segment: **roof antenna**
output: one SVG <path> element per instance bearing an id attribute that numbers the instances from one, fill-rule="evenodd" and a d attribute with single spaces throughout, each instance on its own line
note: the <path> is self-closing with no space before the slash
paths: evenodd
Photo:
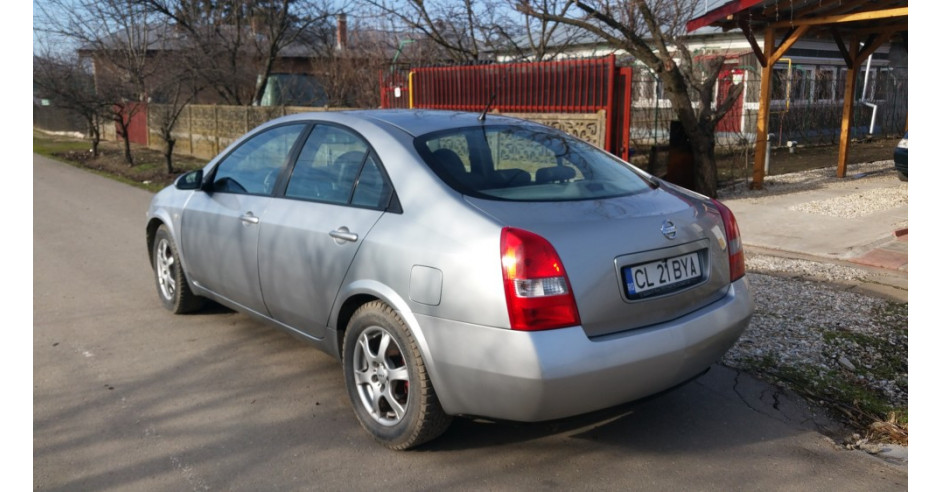
<path id="1" fill-rule="evenodd" d="M 500 84 L 500 83 L 505 81 L 508 76 L 508 72 L 503 71 L 502 77 L 498 78 L 491 96 L 489 101 L 481 114 L 479 115 L 478 120 L 481 122 L 485 122 L 486 115 L 492 108 L 496 100 Z"/>
<path id="2" fill-rule="evenodd" d="M 498 88 L 497 86 L 497 90 L 494 90 L 489 101 L 485 107 L 483 111 L 479 116 L 478 119 L 480 122 L 484 122 L 487 114 L 492 107 L 497 97 Z"/>

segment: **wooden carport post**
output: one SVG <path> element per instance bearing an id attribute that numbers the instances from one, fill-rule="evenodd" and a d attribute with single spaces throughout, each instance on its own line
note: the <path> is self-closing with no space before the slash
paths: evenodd
<path id="1" fill-rule="evenodd" d="M 863 60 L 872 55 L 877 48 L 890 39 L 895 31 L 890 30 L 881 33 L 877 36 L 871 36 L 866 40 L 864 48 L 860 51 L 861 43 L 857 37 L 853 37 L 850 46 L 846 49 L 838 33 L 834 31 L 834 36 L 847 65 L 847 70 L 840 140 L 840 149 L 837 167 L 837 177 L 845 178 L 848 158 L 848 148 L 851 135 L 851 127 L 855 98 L 855 91 L 857 74 Z M 862 99 L 866 98 L 863 93 Z"/>
<path id="2" fill-rule="evenodd" d="M 752 189 L 762 189 L 768 141 L 769 107 L 773 68 L 773 64 L 766 57 L 758 56 L 758 60 L 762 62 L 759 106 L 758 110 L 756 143 L 753 174 L 751 186 Z M 765 32 L 764 53 L 772 53 L 774 45 L 774 30 L 769 28 Z"/>
<path id="3" fill-rule="evenodd" d="M 851 134 L 851 126 L 854 107 L 857 68 L 859 64 L 858 58 L 859 40 L 854 38 L 849 47 L 846 55 L 847 67 L 843 109 L 841 127 L 840 144 L 836 175 L 840 178 L 845 177 L 848 157 L 848 147 Z"/>
<path id="4" fill-rule="evenodd" d="M 761 90 L 757 124 L 757 130 L 754 165 L 751 189 L 762 189 L 767 145 L 770 109 L 770 104 L 773 70 L 774 65 L 786 52 L 808 29 L 809 25 L 801 25 L 787 34 L 779 47 L 775 49 L 774 31 L 772 27 L 768 27 L 765 31 L 763 57 L 758 49 L 753 49 L 762 65 Z"/>

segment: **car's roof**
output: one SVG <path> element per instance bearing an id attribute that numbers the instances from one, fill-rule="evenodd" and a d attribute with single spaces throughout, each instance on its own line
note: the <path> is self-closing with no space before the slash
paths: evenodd
<path id="1" fill-rule="evenodd" d="M 487 124 L 533 124 L 524 120 L 488 113 L 482 123 L 479 118 L 481 113 L 422 109 L 377 109 L 373 110 L 367 110 L 345 111 L 344 114 L 369 120 L 375 123 L 394 126 L 413 136 L 418 136 L 434 131 Z"/>

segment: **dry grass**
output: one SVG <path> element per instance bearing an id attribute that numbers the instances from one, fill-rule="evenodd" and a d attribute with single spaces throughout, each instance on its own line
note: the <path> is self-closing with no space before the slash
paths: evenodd
<path id="1" fill-rule="evenodd" d="M 152 191 L 157 191 L 170 184 L 181 174 L 204 166 L 207 161 L 188 156 L 174 155 L 174 173 L 167 173 L 165 159 L 161 151 L 147 148 L 142 146 L 132 145 L 133 165 L 127 164 L 124 158 L 122 142 L 102 141 L 99 146 L 99 156 L 92 157 L 89 141 L 72 137 L 52 135 L 34 131 L 34 152 L 51 157 L 78 167 L 85 168 L 135 186 Z"/>

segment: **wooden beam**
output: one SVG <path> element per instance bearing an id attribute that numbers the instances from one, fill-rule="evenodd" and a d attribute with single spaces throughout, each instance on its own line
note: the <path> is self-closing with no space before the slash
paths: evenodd
<path id="1" fill-rule="evenodd" d="M 897 31 L 886 31 L 877 36 L 870 37 L 866 42 L 864 49 L 859 55 L 859 59 L 864 59 L 875 52 L 875 51 L 892 37 Z"/>
<path id="2" fill-rule="evenodd" d="M 850 66 L 854 63 L 849 52 L 845 45 L 841 35 L 838 30 L 833 27 L 832 26 L 831 30 L 835 42 L 847 66 Z"/>
<path id="3" fill-rule="evenodd" d="M 794 30 L 790 31 L 787 38 L 782 42 L 780 46 L 774 49 L 768 60 L 768 65 L 771 66 L 775 63 L 785 54 L 788 49 L 794 45 L 796 41 L 809 30 L 809 26 L 799 26 Z"/>
<path id="4" fill-rule="evenodd" d="M 809 17 L 815 12 L 823 11 L 826 12 L 838 12 L 831 15 L 842 15 L 847 12 L 858 10 L 857 7 L 872 4 L 871 0 L 855 0 L 851 1 L 843 0 L 825 0 L 816 5 L 811 5 L 798 12 L 797 17 Z M 835 7 L 833 10 L 829 7 Z"/>
<path id="5" fill-rule="evenodd" d="M 906 19 L 893 19 L 895 20 L 890 20 L 879 22 L 877 26 L 874 25 L 869 27 L 861 28 L 853 28 L 851 32 L 859 35 L 874 34 L 880 34 L 886 32 L 890 32 L 895 33 L 908 30 L 908 24 Z"/>
<path id="6" fill-rule="evenodd" d="M 906 17 L 908 14 L 908 7 L 900 7 L 900 8 L 863 12 L 841 15 L 825 16 L 814 18 L 777 22 L 769 24 L 769 27 L 780 28 L 794 26 L 807 26 L 833 24 L 899 17 Z"/>
<path id="7" fill-rule="evenodd" d="M 759 46 L 749 23 L 744 20 L 743 18 L 739 17 L 738 20 L 739 27 L 742 31 L 745 37 L 749 43 L 759 63 L 762 67 L 767 65 L 767 59 L 763 51 Z"/>
<path id="8" fill-rule="evenodd" d="M 859 40 L 854 38 L 849 48 L 849 55 L 852 60 L 848 67 L 846 75 L 846 80 L 841 128 L 839 155 L 837 163 L 837 177 L 844 178 L 846 174 L 851 127 L 855 96 L 856 77 L 857 71 L 861 58 L 858 57 L 859 47 Z"/>
<path id="9" fill-rule="evenodd" d="M 751 189 L 762 189 L 763 183 L 767 149 L 771 90 L 771 86 L 773 71 L 773 63 L 768 60 L 767 64 L 762 66 L 761 71 L 760 98 L 757 120 L 756 139 L 753 174 Z M 765 53 L 770 53 L 774 51 L 774 30 L 769 28 L 765 31 L 764 48 Z"/>

